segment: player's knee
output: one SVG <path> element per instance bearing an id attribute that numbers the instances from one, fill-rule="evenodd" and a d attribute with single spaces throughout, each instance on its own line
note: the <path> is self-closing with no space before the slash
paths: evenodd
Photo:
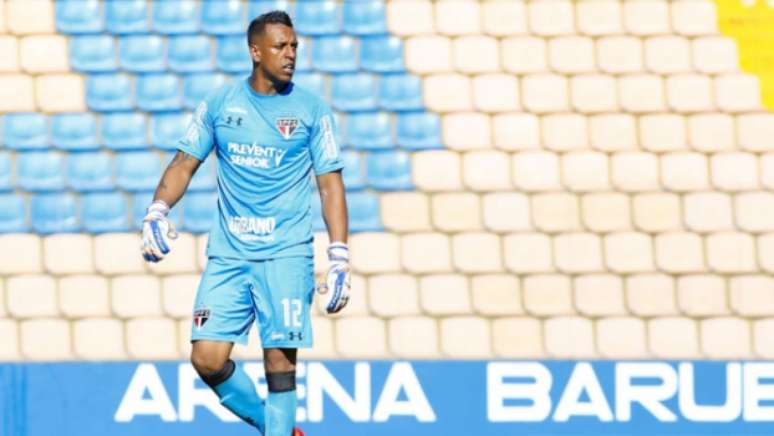
<path id="1" fill-rule="evenodd" d="M 270 372 L 266 374 L 267 387 L 269 392 L 278 393 L 292 391 L 296 389 L 296 376 L 295 369 L 291 371 L 281 372 Z"/>
<path id="2" fill-rule="evenodd" d="M 204 377 L 210 374 L 215 373 L 223 369 L 230 360 L 227 358 L 223 358 L 213 353 L 208 353 L 195 349 L 191 352 L 190 361 L 200 376 Z"/>

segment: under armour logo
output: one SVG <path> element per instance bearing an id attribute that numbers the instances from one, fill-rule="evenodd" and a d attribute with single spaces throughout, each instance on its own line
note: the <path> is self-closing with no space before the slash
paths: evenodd
<path id="1" fill-rule="evenodd" d="M 289 339 L 292 340 L 303 340 L 302 337 L 302 332 L 290 332 L 289 335 Z"/>
<path id="2" fill-rule="evenodd" d="M 231 125 L 234 121 L 237 126 L 241 126 L 242 118 L 243 117 L 237 117 L 235 121 L 234 119 L 235 118 L 229 115 L 227 118 L 226 123 L 230 125 Z"/>

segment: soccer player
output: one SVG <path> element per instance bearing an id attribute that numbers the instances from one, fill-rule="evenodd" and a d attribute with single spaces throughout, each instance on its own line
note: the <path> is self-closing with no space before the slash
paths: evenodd
<path id="1" fill-rule="evenodd" d="M 253 66 L 252 76 L 220 87 L 200 103 L 175 156 L 161 178 L 143 224 L 142 253 L 146 261 L 159 262 L 170 250 L 175 233 L 166 215 L 184 193 L 195 171 L 214 148 L 218 164 L 218 203 L 212 207 L 217 220 L 210 234 L 207 250 L 208 261 L 194 302 L 191 362 L 202 378 L 218 395 L 223 405 L 267 436 L 303 435 L 294 427 L 296 410 L 295 371 L 297 349 L 312 346 L 310 310 L 315 288 L 314 282 L 311 215 L 312 171 L 315 175 L 330 243 L 328 253 L 330 268 L 319 293 L 325 291 L 326 311 L 332 313 L 340 311 L 349 300 L 348 232 L 345 193 L 341 175 L 343 165 L 336 140 L 335 121 L 329 106 L 318 97 L 292 84 L 298 43 L 289 15 L 278 10 L 254 18 L 246 33 Z M 249 376 L 229 358 L 234 342 L 245 344 L 254 320 L 259 325 L 269 395 L 263 404 Z"/>

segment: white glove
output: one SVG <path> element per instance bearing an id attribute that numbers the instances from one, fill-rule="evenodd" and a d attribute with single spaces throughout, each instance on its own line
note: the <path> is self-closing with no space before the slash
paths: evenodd
<path id="1" fill-rule="evenodd" d="M 330 314 L 336 313 L 345 307 L 349 300 L 350 296 L 350 272 L 348 252 L 348 248 L 346 244 L 342 242 L 334 242 L 329 245 L 327 252 L 329 260 L 329 269 L 326 275 L 325 282 L 318 286 L 318 293 L 325 298 L 324 302 L 326 307 L 326 311 Z"/>
<path id="2" fill-rule="evenodd" d="M 177 233 L 173 224 L 166 218 L 171 208 L 163 201 L 157 200 L 148 207 L 146 215 L 143 220 L 143 224 L 141 250 L 143 258 L 147 261 L 152 262 L 160 262 L 171 249 L 170 241 L 177 238 Z"/>

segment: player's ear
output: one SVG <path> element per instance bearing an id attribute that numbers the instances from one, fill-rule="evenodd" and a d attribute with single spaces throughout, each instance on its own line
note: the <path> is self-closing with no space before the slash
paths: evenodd
<path id="1" fill-rule="evenodd" d="M 260 63 L 261 59 L 261 55 L 260 51 L 256 42 L 251 42 L 249 45 L 249 50 L 251 58 L 254 64 L 255 63 Z"/>

